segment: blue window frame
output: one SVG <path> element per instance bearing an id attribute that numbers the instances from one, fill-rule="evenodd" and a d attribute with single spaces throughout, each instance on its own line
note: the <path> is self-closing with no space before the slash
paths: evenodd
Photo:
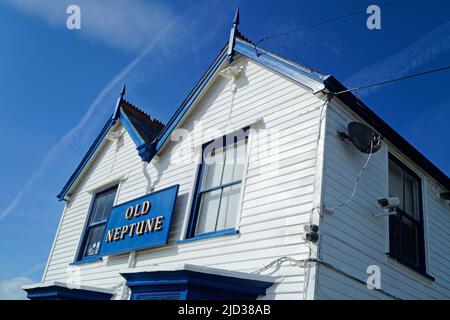
<path id="1" fill-rule="evenodd" d="M 78 252 L 77 261 L 88 261 L 96 259 L 104 234 L 106 224 L 114 202 L 117 190 L 117 185 L 96 194 L 91 207 L 88 219 L 82 239 L 80 247 Z"/>
<path id="2" fill-rule="evenodd" d="M 202 151 L 202 159 L 200 165 L 195 191 L 193 205 L 186 238 L 192 238 L 202 235 L 224 234 L 223 230 L 234 230 L 239 209 L 242 180 L 245 166 L 249 131 L 248 127 L 228 135 L 221 137 L 204 145 Z"/>

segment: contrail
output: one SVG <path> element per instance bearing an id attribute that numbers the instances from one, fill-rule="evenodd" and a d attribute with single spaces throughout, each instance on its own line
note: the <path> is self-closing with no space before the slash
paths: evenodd
<path id="1" fill-rule="evenodd" d="M 194 25 L 184 25 L 183 29 L 177 31 L 187 37 L 192 36 L 199 36 L 198 30 L 208 30 L 206 34 L 201 36 L 203 40 L 211 36 L 219 30 L 220 23 L 222 19 L 217 16 L 214 24 L 205 29 L 205 17 L 211 16 L 211 13 L 223 8 L 223 3 L 220 1 L 212 1 L 208 0 L 205 5 L 204 3 L 194 5 L 186 12 L 175 17 L 166 27 L 162 28 L 158 35 L 140 52 L 138 56 L 134 59 L 118 74 L 106 85 L 89 106 L 87 111 L 77 125 L 64 135 L 49 151 L 47 155 L 41 162 L 37 169 L 23 187 L 16 195 L 8 206 L 4 210 L 0 212 L 0 222 L 15 210 L 17 206 L 33 185 L 42 175 L 55 158 L 60 155 L 60 150 L 76 137 L 77 137 L 92 115 L 102 101 L 117 85 L 121 83 L 126 76 L 151 52 L 161 39 L 171 29 L 176 25 L 181 18 L 186 17 L 191 17 L 194 13 L 198 19 L 193 21 Z M 179 54 L 180 49 L 175 49 L 170 52 L 164 51 L 165 58 L 171 58 L 171 54 Z M 178 41 L 175 45 L 181 45 Z M 191 40 L 190 44 L 193 45 Z"/>
<path id="2" fill-rule="evenodd" d="M 41 261 L 41 262 L 36 264 L 22 273 L 17 276 L 20 277 L 27 277 L 27 278 L 32 275 L 38 271 L 42 270 L 45 266 L 46 265 L 46 261 Z"/>
<path id="3" fill-rule="evenodd" d="M 385 60 L 370 66 L 364 69 L 352 76 L 344 82 L 349 88 L 394 78 L 402 76 L 434 59 L 441 54 L 450 50 L 450 20 L 425 35 L 402 51 Z M 365 96 L 379 88 L 371 88 L 358 93 L 359 96 Z"/>
<path id="4" fill-rule="evenodd" d="M 45 158 L 41 162 L 37 169 L 23 187 L 16 195 L 8 206 L 0 214 L 0 221 L 7 217 L 17 206 L 24 195 L 27 194 L 31 187 L 41 176 L 56 156 L 60 153 L 59 150 L 65 146 L 70 141 L 79 134 L 101 102 L 112 90 L 116 86 L 128 75 L 131 70 L 142 61 L 145 57 L 158 43 L 163 36 L 176 24 L 179 19 L 179 17 L 173 20 L 170 24 L 163 28 L 159 34 L 142 50 L 136 58 L 135 58 L 109 82 L 96 97 L 90 105 L 87 111 L 77 125 L 64 135 L 50 150 Z"/>

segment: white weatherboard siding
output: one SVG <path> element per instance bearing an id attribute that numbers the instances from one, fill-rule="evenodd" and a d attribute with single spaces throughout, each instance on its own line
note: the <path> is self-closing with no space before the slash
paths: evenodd
<path id="1" fill-rule="evenodd" d="M 450 210 L 447 203 L 438 197 L 433 180 L 393 148 L 385 141 L 383 148 L 373 155 L 367 168 L 360 180 L 355 197 L 348 205 L 338 209 L 331 215 L 325 215 L 320 225 L 321 237 L 321 259 L 345 272 L 365 282 L 368 276 L 366 270 L 369 265 L 378 265 L 381 269 L 381 287 L 385 292 L 402 299 L 450 299 L 450 293 L 450 232 Z M 387 218 L 374 218 L 372 214 L 380 212 L 377 199 L 388 195 L 388 151 L 392 152 L 413 169 L 422 179 L 426 248 L 427 272 L 437 279 L 433 282 L 387 257 L 389 232 Z M 327 110 L 327 135 L 325 153 L 324 201 L 328 208 L 345 201 L 351 195 L 356 177 L 367 159 L 367 155 L 362 154 L 348 141 L 343 141 L 336 137 L 337 130 L 345 131 L 349 121 L 362 121 L 345 108 L 338 107 L 334 102 Z M 318 267 L 316 299 L 388 299 L 392 297 L 378 291 L 368 290 L 366 286 L 325 266 Z"/>
<path id="2" fill-rule="evenodd" d="M 186 263 L 251 273 L 284 255 L 303 260 L 308 254 L 308 249 L 302 238 L 303 224 L 308 223 L 313 203 L 320 107 L 324 102 L 303 87 L 245 58 L 239 58 L 234 63 L 244 67 L 244 75 L 236 82 L 237 90 L 233 98 L 230 80 L 217 76 L 180 126 L 190 133 L 178 142 L 169 142 L 162 150 L 157 161 L 153 160 L 148 168 L 154 190 L 162 189 L 176 184 L 180 185 L 176 208 L 173 216 L 169 244 L 160 248 L 137 252 L 133 267 L 140 267 Z M 191 208 L 191 199 L 197 173 L 197 165 L 193 163 L 175 163 L 180 157 L 179 149 L 190 152 L 183 157 L 192 157 L 192 138 L 202 137 L 198 132 L 199 126 L 216 137 L 223 135 L 226 128 L 237 129 L 249 125 L 258 130 L 251 132 L 249 140 L 249 163 L 243 180 L 242 207 L 237 224 L 240 234 L 178 244 L 178 240 L 183 239 L 187 221 Z M 44 280 L 65 282 L 76 281 L 78 274 L 82 285 L 109 288 L 122 279 L 118 272 L 128 268 L 128 254 L 81 265 L 68 272 L 69 265 L 74 259 L 93 195 L 87 191 L 111 178 L 126 174 L 128 178 L 119 185 L 117 204 L 142 196 L 150 189 L 143 173 L 141 160 L 129 135 L 125 133 L 123 143 L 119 143 L 118 150 L 114 143 L 108 142 L 100 151 L 93 164 L 86 172 L 68 204 L 57 235 Z M 304 269 L 286 264 L 279 270 L 270 269 L 262 274 L 277 276 L 277 283 L 268 289 L 266 299 L 301 299 L 303 295 Z M 274 141 L 278 147 L 274 155 L 267 149 L 267 141 Z M 265 136 L 266 130 L 270 130 L 269 140 Z M 209 140 L 202 138 L 199 145 Z M 266 160 L 279 160 L 271 163 Z"/>

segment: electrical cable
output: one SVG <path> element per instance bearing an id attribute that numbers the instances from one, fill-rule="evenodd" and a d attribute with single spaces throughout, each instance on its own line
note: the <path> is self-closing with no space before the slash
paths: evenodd
<path id="1" fill-rule="evenodd" d="M 274 266 L 276 266 L 276 269 L 280 269 L 279 268 L 283 262 L 288 261 L 295 265 L 302 267 L 303 267 L 303 265 L 307 259 L 299 260 L 293 258 L 291 257 L 285 256 L 276 259 L 265 266 L 257 270 L 252 272 L 252 274 L 260 274 L 265 271 L 273 267 Z"/>
<path id="2" fill-rule="evenodd" d="M 323 112 L 325 108 L 326 105 L 332 100 L 333 96 L 332 94 L 328 94 L 327 98 L 320 108 L 319 119 L 319 129 L 318 136 L 316 142 L 316 159 L 318 159 L 318 149 L 321 136 L 321 132 L 322 122 L 325 116 Z M 322 214 L 320 206 L 314 206 L 312 209 L 312 213 L 316 210 L 317 210 L 320 217 L 322 217 Z M 316 186 L 314 182 L 313 191 L 314 194 L 315 192 Z"/>
<path id="3" fill-rule="evenodd" d="M 367 167 L 370 161 L 373 154 L 373 147 L 374 143 L 372 139 L 371 143 L 370 152 L 368 157 L 364 165 L 360 171 L 355 181 L 353 190 L 351 195 L 346 201 L 342 202 L 339 204 L 330 208 L 326 209 L 326 211 L 331 212 L 332 212 L 337 209 L 345 206 L 349 204 L 353 199 L 356 193 L 357 189 L 360 179 Z"/>
<path id="4" fill-rule="evenodd" d="M 401 77 L 393 79 L 371 84 L 357 87 L 351 89 L 347 89 L 339 92 L 334 93 L 330 93 L 333 97 L 341 94 L 355 91 L 368 88 L 387 84 L 405 80 L 434 73 L 444 71 L 450 69 L 450 65 L 442 67 L 422 72 L 416 73 Z M 352 201 L 356 193 L 359 181 L 362 175 L 366 169 L 373 153 L 374 141 L 371 142 L 370 152 L 365 164 L 358 175 L 355 182 L 352 194 L 347 200 L 341 203 L 326 210 L 327 212 L 332 212 L 336 209 L 340 208 L 347 205 Z"/>
<path id="5" fill-rule="evenodd" d="M 305 66 L 311 69 L 313 69 L 312 67 L 297 55 L 292 51 L 292 49 L 286 46 L 281 44 L 277 41 L 273 40 L 274 44 L 281 48 L 286 50 L 295 58 Z"/>
<path id="6" fill-rule="evenodd" d="M 322 265 L 331 269 L 338 273 L 355 281 L 362 284 L 367 285 L 367 282 L 364 281 L 336 267 L 331 264 L 320 259 L 315 258 L 311 258 L 300 260 L 295 259 L 291 257 L 286 256 L 277 259 L 262 268 L 251 273 L 254 274 L 260 274 L 265 271 L 274 266 L 280 267 L 283 262 L 288 261 L 299 267 L 303 268 L 307 268 L 312 263 L 316 263 Z M 398 300 L 402 300 L 397 296 L 392 294 L 382 289 L 375 288 L 374 290 L 382 293 L 392 298 Z"/>
<path id="7" fill-rule="evenodd" d="M 376 83 L 361 86 L 349 89 L 334 93 L 331 94 L 334 95 L 334 96 L 349 92 L 365 89 L 373 87 L 387 84 L 404 80 L 413 78 L 430 74 L 443 71 L 448 70 L 450 69 L 450 65 L 446 66 L 430 70 L 422 72 L 416 73 L 401 77 L 384 81 Z"/>
<path id="8" fill-rule="evenodd" d="M 354 12 L 341 16 L 333 18 L 316 23 L 302 27 L 267 36 L 263 37 L 258 41 L 257 40 L 256 45 L 264 41 L 270 40 L 278 37 L 287 35 L 308 29 L 330 23 L 345 19 L 354 16 L 362 14 L 366 14 L 368 12 L 365 10 L 360 10 L 355 12 Z M 378 6 L 382 8 L 394 5 L 406 1 L 404 0 L 398 0 L 396 1 L 391 2 L 381 5 Z"/>
<path id="9" fill-rule="evenodd" d="M 312 257 L 312 251 L 311 244 L 308 242 L 306 242 L 306 244 L 309 250 L 308 257 L 305 262 L 304 263 L 305 270 L 304 275 L 303 297 L 303 300 L 306 300 L 307 296 L 308 288 L 309 288 L 310 278 L 311 264 L 307 263 L 306 261 L 311 261 Z"/>
<path id="10" fill-rule="evenodd" d="M 314 263 L 315 262 L 316 262 L 335 271 L 336 272 L 353 280 L 362 284 L 367 285 L 367 282 L 364 281 L 340 269 L 327 262 L 320 260 L 315 259 Z M 372 290 L 380 292 L 396 300 L 401 300 L 401 298 L 386 291 L 382 289 L 375 288 Z"/>
<path id="11" fill-rule="evenodd" d="M 287 35 L 308 29 L 316 27 L 334 22 L 348 18 L 354 16 L 367 13 L 367 10 L 360 10 L 355 12 L 354 12 L 341 16 L 333 18 L 309 25 L 291 30 L 263 37 L 259 40 L 253 44 L 255 52 L 258 57 L 265 52 L 258 52 L 257 45 L 264 41 L 271 40 L 278 37 Z M 298 60 L 303 64 L 308 67 L 312 69 L 304 60 L 299 57 L 295 54 L 293 52 L 290 48 L 279 43 L 275 41 L 273 41 L 276 45 L 284 49 L 289 51 L 292 56 Z M 378 6 L 381 8 L 383 8 L 397 4 L 406 1 L 404 0 L 399 0 L 391 2 Z"/>

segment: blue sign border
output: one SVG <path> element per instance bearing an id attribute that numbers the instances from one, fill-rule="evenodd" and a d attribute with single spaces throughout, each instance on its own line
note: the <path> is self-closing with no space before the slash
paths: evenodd
<path id="1" fill-rule="evenodd" d="M 135 251 L 159 247 L 163 246 L 167 244 L 170 232 L 171 225 L 173 212 L 176 205 L 176 201 L 178 197 L 179 185 L 177 184 L 170 187 L 165 188 L 125 202 L 116 205 L 112 207 L 111 212 L 108 218 L 105 228 L 104 235 L 103 235 L 99 250 L 98 257 L 113 256 L 119 255 L 133 251 Z M 143 245 L 134 246 L 130 245 L 128 249 L 120 250 L 113 252 L 109 252 L 114 250 L 108 250 L 108 252 L 103 252 L 105 243 L 107 238 L 107 231 L 110 229 L 114 229 L 118 226 L 110 226 L 111 218 L 113 214 L 113 210 L 121 207 L 125 207 L 130 204 L 154 196 L 158 194 L 171 191 L 174 190 L 173 200 L 169 199 L 173 202 L 170 211 L 159 214 L 165 217 L 164 224 L 164 228 L 162 232 L 165 234 L 164 241 L 160 241 L 155 243 L 150 242 Z M 114 246 L 114 242 L 109 244 Z M 123 239 L 118 241 L 124 241 Z"/>

